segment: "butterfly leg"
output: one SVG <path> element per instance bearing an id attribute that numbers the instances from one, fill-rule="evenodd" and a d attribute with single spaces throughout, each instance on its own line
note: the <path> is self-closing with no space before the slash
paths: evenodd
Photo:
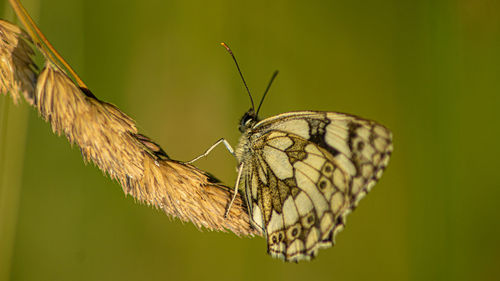
<path id="1" fill-rule="evenodd" d="M 235 185 L 233 196 L 225 213 L 224 216 L 226 218 L 235 199 L 238 193 L 238 189 L 242 173 L 244 165 L 243 161 L 238 168 L 238 173 Z"/>
<path id="2" fill-rule="evenodd" d="M 206 156 L 216 147 L 220 144 L 223 143 L 229 152 L 234 156 L 235 156 L 234 150 L 230 144 L 223 138 L 221 138 L 213 145 L 208 149 L 201 155 L 197 157 L 190 161 L 184 163 L 190 164 Z"/>

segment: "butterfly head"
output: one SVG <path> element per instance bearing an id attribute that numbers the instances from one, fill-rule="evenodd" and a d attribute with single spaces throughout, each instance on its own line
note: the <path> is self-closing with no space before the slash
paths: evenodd
<path id="1" fill-rule="evenodd" d="M 243 115 L 240 121 L 239 130 L 242 134 L 243 133 L 253 126 L 253 125 L 259 121 L 259 120 L 256 113 L 253 108 L 251 108 Z"/>

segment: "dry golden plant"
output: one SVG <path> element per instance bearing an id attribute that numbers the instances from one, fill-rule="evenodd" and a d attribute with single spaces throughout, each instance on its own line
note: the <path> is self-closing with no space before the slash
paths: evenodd
<path id="1" fill-rule="evenodd" d="M 15 104 L 19 102 L 21 93 L 27 102 L 32 105 L 34 104 L 34 92 L 35 88 L 37 67 L 33 62 L 31 58 L 34 54 L 33 50 L 27 42 L 31 42 L 30 37 L 18 27 L 7 22 L 3 22 L 0 26 L 0 35 L 2 40 L 0 40 L 0 92 L 5 93 L 10 92 Z"/>
<path id="2" fill-rule="evenodd" d="M 193 166 L 169 158 L 159 145 L 139 133 L 132 119 L 113 105 L 99 100 L 85 85 L 78 76 L 54 49 L 43 35 L 18 0 L 8 0 L 25 27 L 27 32 L 8 22 L 0 20 L 0 92 L 4 94 L 10 93 L 16 104 L 22 94 L 27 102 L 35 107 L 43 118 L 50 123 L 54 132 L 59 135 L 64 134 L 72 144 L 78 145 L 86 162 L 91 161 L 112 178 L 120 183 L 125 194 L 129 194 L 141 202 L 163 209 L 166 214 L 208 229 L 222 231 L 229 230 L 238 235 L 262 235 L 251 227 L 246 208 L 239 194 L 226 219 L 224 214 L 230 199 L 232 189 L 219 183 L 207 173 Z M 34 53 L 31 44 L 37 47 L 46 59 L 43 69 L 39 71 L 32 59 Z"/>

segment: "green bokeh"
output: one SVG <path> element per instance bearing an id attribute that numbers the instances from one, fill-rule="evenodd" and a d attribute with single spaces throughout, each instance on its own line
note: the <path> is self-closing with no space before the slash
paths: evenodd
<path id="1" fill-rule="evenodd" d="M 10 270 L 11 280 L 393 280 L 498 280 L 500 259 L 499 181 L 495 175 L 498 168 L 500 128 L 500 3 L 494 0 L 426 1 L 284 1 L 44 0 L 25 0 L 28 10 L 32 9 L 43 32 L 99 98 L 114 103 L 137 121 L 141 131 L 161 144 L 171 157 L 188 161 L 223 136 L 235 145 L 238 139 L 237 120 L 250 105 L 232 61 L 219 43 L 226 41 L 236 54 L 251 90 L 258 100 L 275 68 L 281 71 L 261 111 L 264 117 L 288 111 L 308 109 L 348 112 L 378 121 L 393 131 L 395 148 L 391 162 L 380 182 L 349 217 L 346 229 L 337 238 L 337 246 L 321 251 L 319 257 L 311 263 L 287 264 L 267 256 L 263 238 L 240 238 L 230 233 L 200 232 L 192 224 L 180 222 L 124 196 L 119 185 L 106 177 L 92 165 L 85 166 L 76 147 L 70 148 L 66 139 L 53 135 L 48 125 L 30 108 L 25 140 L 19 203 Z M 196 163 L 231 185 L 235 178 L 235 161 L 223 148 L 218 148 L 207 158 Z M 4 0 L 1 14 L 15 19 Z M 10 101 L 2 95 L 0 102 Z"/>

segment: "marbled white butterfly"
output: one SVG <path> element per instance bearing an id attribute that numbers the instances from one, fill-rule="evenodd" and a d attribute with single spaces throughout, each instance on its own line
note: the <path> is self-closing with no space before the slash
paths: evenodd
<path id="1" fill-rule="evenodd" d="M 202 155 L 191 161 L 192 162 L 208 154 L 216 145 L 223 143 L 238 160 L 238 174 L 235 188 L 239 189 L 246 201 L 252 225 L 264 233 L 268 244 L 268 253 L 274 257 L 289 261 L 309 260 L 317 255 L 319 249 L 332 246 L 336 234 L 343 229 L 346 217 L 358 203 L 372 188 L 380 178 L 389 161 L 392 150 L 392 133 L 383 126 L 374 122 L 351 115 L 335 112 L 303 111 L 283 113 L 260 121 L 257 113 L 277 71 L 273 76 L 256 112 L 253 106 L 241 119 L 239 129 L 242 134 L 237 147 L 234 151 L 226 140 L 221 139 Z M 223 44 L 232 56 L 240 72 L 239 67 L 229 47 Z"/>

